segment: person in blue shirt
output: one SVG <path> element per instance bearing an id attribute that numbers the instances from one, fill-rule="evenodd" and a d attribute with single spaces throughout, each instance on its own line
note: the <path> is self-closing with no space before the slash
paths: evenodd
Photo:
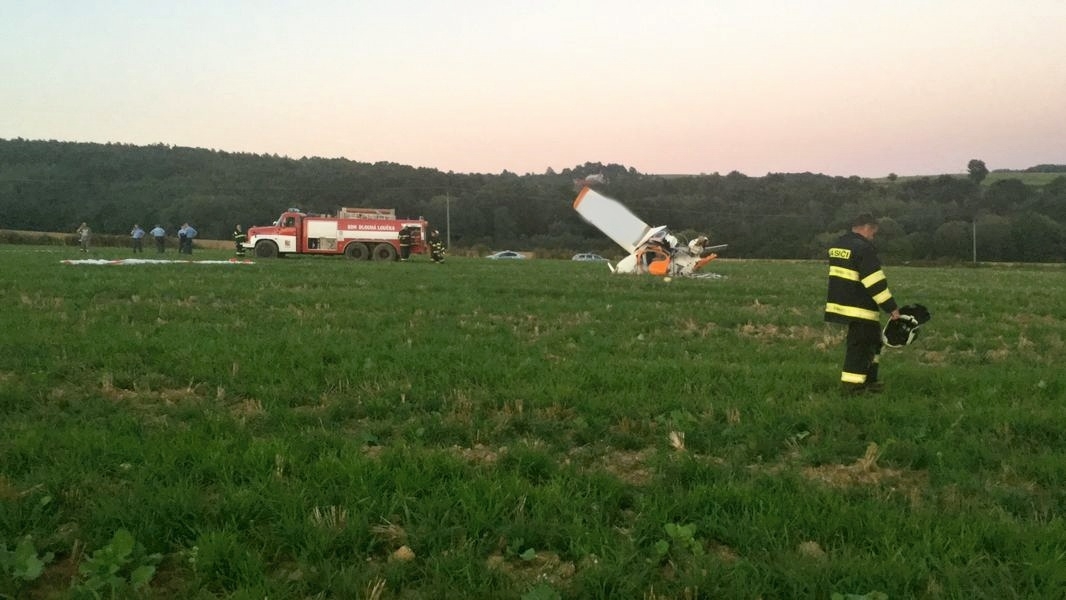
<path id="1" fill-rule="evenodd" d="M 182 237 L 183 245 L 183 253 L 191 255 L 192 253 L 192 241 L 196 236 L 198 232 L 195 228 L 187 223 L 182 226 L 182 230 L 178 233 Z"/>
<path id="2" fill-rule="evenodd" d="M 134 253 L 143 252 L 142 240 L 146 232 L 136 223 L 131 231 L 132 247 Z"/>
<path id="3" fill-rule="evenodd" d="M 158 224 L 149 232 L 155 240 L 157 251 L 157 253 L 165 253 L 165 241 L 166 231 Z"/>

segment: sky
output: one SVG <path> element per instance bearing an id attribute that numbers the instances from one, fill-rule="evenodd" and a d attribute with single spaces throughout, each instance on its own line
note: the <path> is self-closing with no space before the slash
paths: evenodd
<path id="1" fill-rule="evenodd" d="M 300 0 L 114 0 L 0 0 L 0 138 L 171 145 L 294 157 L 342 157 L 361 162 L 384 161 L 461 173 L 541 173 L 593 162 L 616 163 L 652 174 L 811 172 L 845 176 L 927 175 L 965 172 L 969 159 L 982 159 L 989 169 L 1020 169 L 1043 163 L 1066 164 L 1066 3 L 1062 0 L 746 0 L 537 0 Z"/>

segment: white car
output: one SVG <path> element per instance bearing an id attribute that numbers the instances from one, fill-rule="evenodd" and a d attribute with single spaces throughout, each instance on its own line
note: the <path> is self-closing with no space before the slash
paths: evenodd
<path id="1" fill-rule="evenodd" d="M 575 261 L 596 262 L 605 262 L 609 260 L 597 254 L 591 253 L 580 253 L 573 256 L 571 260 Z"/>
<path id="2" fill-rule="evenodd" d="M 503 259 L 524 259 L 527 257 L 520 253 L 513 251 L 502 251 L 486 256 L 486 258 L 496 260 Z"/>

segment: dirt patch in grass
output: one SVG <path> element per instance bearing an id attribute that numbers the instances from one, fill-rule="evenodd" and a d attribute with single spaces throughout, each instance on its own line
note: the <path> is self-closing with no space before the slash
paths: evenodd
<path id="1" fill-rule="evenodd" d="M 714 333 L 718 326 L 714 323 L 709 321 L 699 321 L 695 319 L 689 318 L 675 323 L 675 331 L 682 336 L 693 336 L 701 338 L 705 338 Z"/>
<path id="2" fill-rule="evenodd" d="M 919 360 L 921 364 L 929 366 L 939 366 L 944 365 L 947 361 L 947 352 L 943 351 L 926 350 L 922 350 L 918 353 L 920 358 Z"/>
<path id="3" fill-rule="evenodd" d="M 78 576 L 78 569 L 82 553 L 80 544 L 75 544 L 70 555 L 60 558 L 45 567 L 43 574 L 32 584 L 32 588 L 24 591 L 26 599 L 42 599 L 62 597 L 64 590 L 69 590 L 71 584 Z"/>
<path id="4" fill-rule="evenodd" d="M 638 451 L 615 451 L 603 456 L 602 463 L 604 469 L 625 482 L 633 485 L 642 486 L 650 483 L 654 475 L 654 470 L 647 465 L 647 461 L 655 452 L 655 448 L 646 448 Z"/>
<path id="5" fill-rule="evenodd" d="M 259 400 L 248 398 L 232 406 L 230 410 L 231 414 L 238 420 L 242 422 L 248 419 L 264 415 L 266 412 Z"/>
<path id="6" fill-rule="evenodd" d="M 709 552 L 723 562 L 729 564 L 735 563 L 739 560 L 739 556 L 733 548 L 717 542 L 709 542 Z"/>
<path id="7" fill-rule="evenodd" d="M 13 501 L 18 499 L 22 495 L 19 491 L 4 475 L 0 474 L 0 500 Z"/>
<path id="8" fill-rule="evenodd" d="M 588 470 L 604 470 L 620 480 L 630 485 L 641 486 L 648 485 L 654 476 L 654 469 L 647 464 L 649 460 L 656 452 L 655 448 L 650 447 L 635 451 L 620 450 L 612 448 L 607 448 L 600 451 L 594 451 L 587 447 L 582 447 L 570 451 L 568 460 L 572 459 L 587 466 Z"/>
<path id="9" fill-rule="evenodd" d="M 765 323 L 749 323 L 738 326 L 737 331 L 740 336 L 767 342 L 774 342 L 782 340 L 805 341 L 813 342 L 817 344 L 828 344 L 829 340 L 835 339 L 830 330 L 822 326 L 816 327 L 805 325 L 791 325 L 787 326 Z"/>
<path id="10" fill-rule="evenodd" d="M 201 396 L 194 385 L 190 385 L 184 388 L 175 388 L 156 390 L 146 390 L 128 389 L 114 386 L 112 378 L 108 375 L 104 375 L 101 385 L 101 392 L 104 397 L 118 401 L 134 401 L 140 404 L 160 403 L 166 405 L 173 405 L 190 399 L 199 400 Z"/>
<path id="11" fill-rule="evenodd" d="M 509 560 L 499 553 L 488 556 L 486 563 L 489 569 L 501 572 L 513 579 L 527 584 L 540 583 L 546 583 L 555 586 L 559 586 L 569 581 L 576 572 L 576 567 L 573 562 L 562 560 L 556 552 L 537 552 L 531 556 L 519 557 Z"/>
<path id="12" fill-rule="evenodd" d="M 476 444 L 474 447 L 468 448 L 457 446 L 452 446 L 449 450 L 452 454 L 470 463 L 484 465 L 491 465 L 496 463 L 502 453 L 506 452 L 506 448 L 494 449 L 490 448 L 481 444 Z"/>
<path id="13" fill-rule="evenodd" d="M 877 464 L 882 452 L 876 443 L 870 442 L 864 455 L 849 465 L 824 465 L 804 468 L 802 472 L 809 479 L 837 488 L 845 488 L 862 486 L 881 487 L 900 492 L 916 504 L 920 499 L 921 491 L 927 487 L 928 473 L 883 467 Z"/>

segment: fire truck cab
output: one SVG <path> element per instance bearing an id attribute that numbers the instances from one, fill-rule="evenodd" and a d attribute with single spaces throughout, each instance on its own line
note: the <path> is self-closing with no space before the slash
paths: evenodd
<path id="1" fill-rule="evenodd" d="M 393 209 L 361 209 L 343 208 L 337 216 L 313 215 L 291 207 L 281 214 L 273 225 L 250 227 L 247 231 L 247 239 L 243 246 L 261 258 L 271 258 L 292 254 L 343 255 L 355 260 L 396 260 L 400 250 L 400 231 L 406 228 L 411 234 L 410 253 L 415 254 L 427 253 L 426 239 L 429 225 L 424 219 L 396 219 Z"/>

